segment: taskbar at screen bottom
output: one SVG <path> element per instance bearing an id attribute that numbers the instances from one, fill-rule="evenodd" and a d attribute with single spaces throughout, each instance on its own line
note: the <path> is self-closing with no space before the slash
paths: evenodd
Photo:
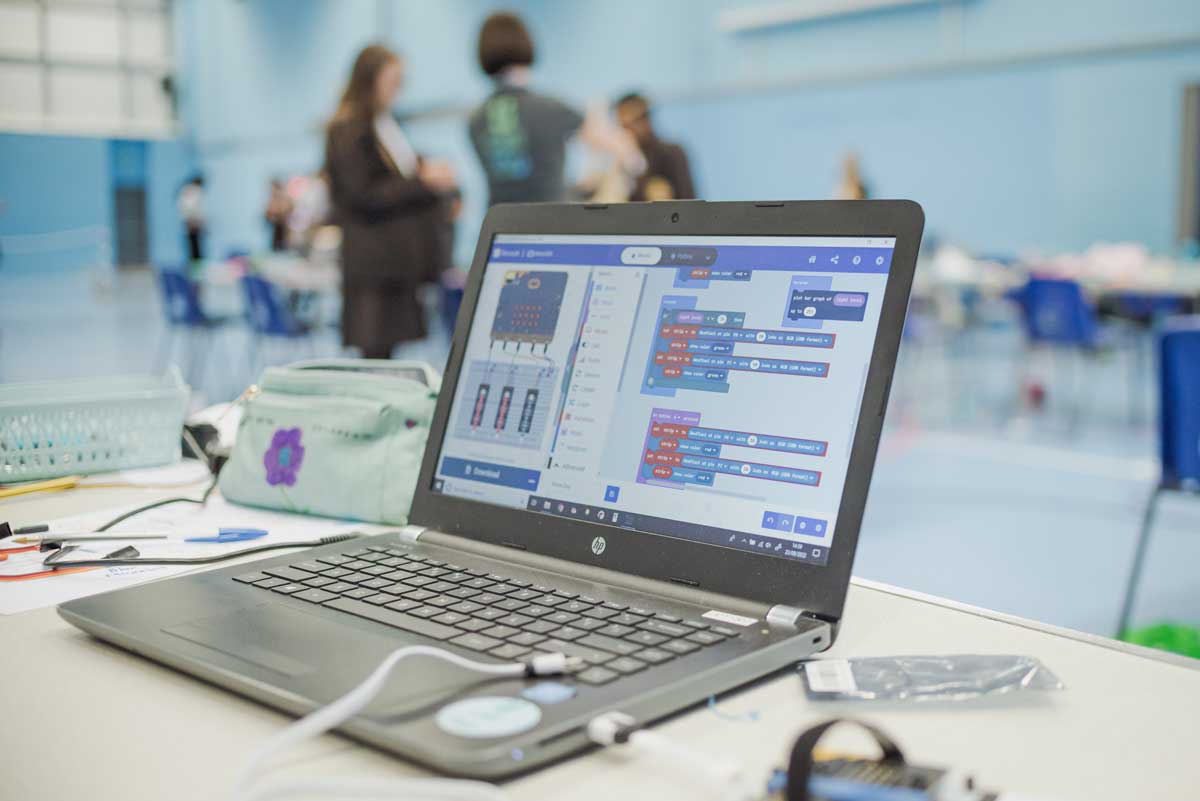
<path id="1" fill-rule="evenodd" d="M 823 566 L 827 564 L 830 552 L 827 546 L 815 545 L 774 537 L 735 531 L 670 519 L 631 513 L 619 508 L 605 505 L 589 505 L 531 494 L 527 503 L 527 509 L 544 514 L 586 521 L 649 533 L 665 535 Z"/>

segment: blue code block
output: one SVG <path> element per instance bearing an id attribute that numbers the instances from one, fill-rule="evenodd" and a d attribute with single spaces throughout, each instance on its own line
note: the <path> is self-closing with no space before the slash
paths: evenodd
<path id="1" fill-rule="evenodd" d="M 794 321 L 803 319 L 851 321 L 860 321 L 864 319 L 868 295 L 864 292 L 838 292 L 830 290 L 801 290 L 792 288 L 787 315 L 789 319 Z"/>

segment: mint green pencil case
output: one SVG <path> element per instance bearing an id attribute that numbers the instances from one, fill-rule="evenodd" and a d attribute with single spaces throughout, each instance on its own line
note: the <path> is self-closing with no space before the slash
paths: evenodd
<path id="1" fill-rule="evenodd" d="M 242 415 L 231 457 L 220 474 L 219 489 L 227 500 L 245 505 L 350 520 L 395 524 L 406 524 L 436 403 L 437 375 L 428 365 L 364 360 L 333 360 L 300 367 L 269 368 L 263 373 L 256 392 L 252 390 L 243 403 Z M 415 372 L 426 380 L 407 377 Z"/>

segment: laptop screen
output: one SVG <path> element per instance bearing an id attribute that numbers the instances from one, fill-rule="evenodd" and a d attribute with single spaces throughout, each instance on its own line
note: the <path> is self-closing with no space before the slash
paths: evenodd
<path id="1" fill-rule="evenodd" d="M 433 491 L 472 500 L 825 565 L 837 533 L 837 517 L 895 241 L 891 238 L 562 236 L 496 235 L 490 252 L 432 485 Z"/>

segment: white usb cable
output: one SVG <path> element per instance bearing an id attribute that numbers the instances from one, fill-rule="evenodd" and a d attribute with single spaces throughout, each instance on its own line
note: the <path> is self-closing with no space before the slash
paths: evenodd
<path id="1" fill-rule="evenodd" d="M 509 801 L 509 796 L 494 785 L 480 781 L 449 779 L 309 780 L 255 787 L 273 759 L 285 750 L 334 729 L 364 710 L 384 687 L 393 669 L 404 659 L 415 656 L 439 659 L 480 674 L 504 677 L 527 677 L 560 675 L 575 670 L 580 660 L 560 654 L 540 654 L 526 662 L 488 663 L 474 661 L 437 647 L 418 645 L 395 649 L 363 682 L 333 702 L 306 715 L 266 741 L 249 758 L 236 783 L 232 795 L 233 801 L 268 801 L 299 798 L 410 799 L 432 799 L 438 801 Z M 630 715 L 610 711 L 591 720 L 586 728 L 590 741 L 603 747 L 619 745 L 650 755 L 658 762 L 673 762 L 692 775 L 701 777 L 705 785 L 717 789 L 722 801 L 746 801 L 758 797 L 738 765 L 691 750 L 661 735 L 642 729 Z"/>
<path id="2" fill-rule="evenodd" d="M 487 663 L 471 660 L 437 647 L 415 645 L 400 648 L 393 652 L 359 685 L 338 699 L 300 719 L 269 739 L 252 754 L 235 785 L 233 797 L 239 801 L 262 801 L 266 799 L 301 796 L 320 797 L 338 793 L 359 798 L 394 797 L 402 793 L 413 798 L 501 801 L 508 797 L 492 784 L 467 780 L 427 779 L 357 782 L 308 782 L 255 789 L 254 785 L 272 758 L 289 748 L 325 733 L 350 719 L 367 707 L 382 689 L 395 666 L 407 657 L 420 656 L 438 659 L 486 675 L 510 677 L 559 675 L 573 669 L 578 660 L 559 654 L 537 655 L 527 662 Z"/>
<path id="3" fill-rule="evenodd" d="M 723 801 L 748 801 L 762 797 L 761 785 L 756 786 L 751 783 L 740 765 L 729 760 L 696 751 L 682 746 L 668 737 L 641 727 L 631 715 L 614 711 L 593 718 L 587 725 L 587 735 L 591 741 L 603 747 L 618 746 L 645 753 L 661 762 L 673 763 L 679 768 L 697 779 L 699 784 L 713 788 Z"/>

